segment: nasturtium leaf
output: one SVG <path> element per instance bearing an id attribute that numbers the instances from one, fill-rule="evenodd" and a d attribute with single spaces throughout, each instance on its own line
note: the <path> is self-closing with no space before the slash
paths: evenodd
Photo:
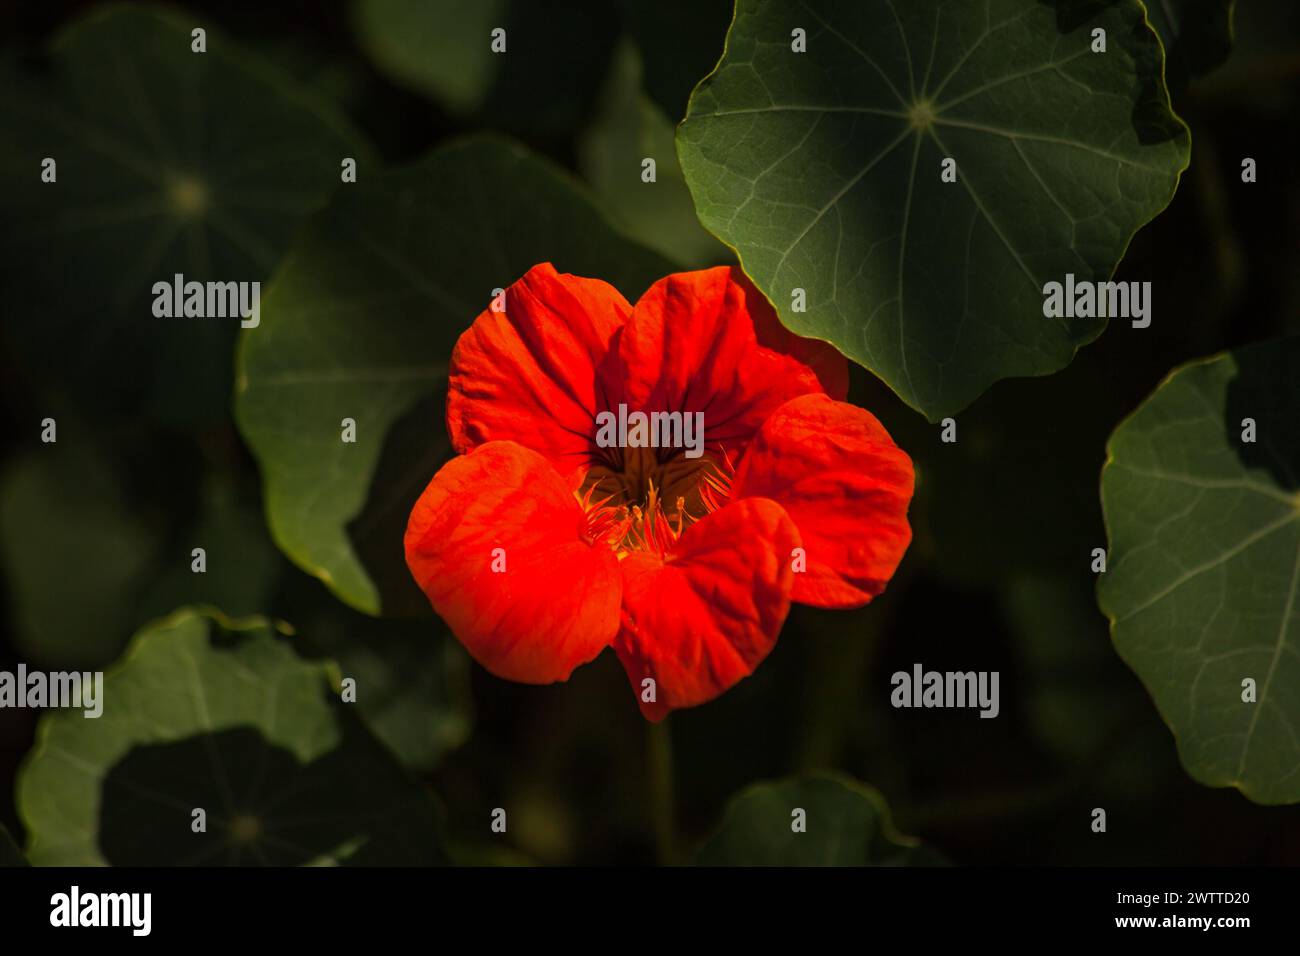
<path id="1" fill-rule="evenodd" d="M 1161 51 L 1137 0 L 973 0 L 966 2 L 868 0 L 858 3 L 739 0 L 724 56 L 715 72 L 696 89 L 676 140 L 682 166 L 703 224 L 738 251 L 743 267 L 774 303 L 783 322 L 799 334 L 825 339 L 884 379 L 908 404 L 934 420 L 962 409 L 998 378 L 1047 374 L 1066 366 L 1078 347 L 1100 335 L 1105 319 L 1044 317 L 1044 284 L 1074 275 L 1077 281 L 1106 281 L 1136 230 L 1168 205 L 1189 156 L 1188 130 L 1171 111 L 1162 78 Z M 1092 53 L 1092 30 L 1106 30 L 1106 53 Z M 956 181 L 942 181 L 945 159 L 955 160 Z M 794 52 L 795 30 L 805 31 L 807 52 Z"/>
<path id="2" fill-rule="evenodd" d="M 30 865 L 5 826 L 0 824 L 0 867 L 24 867 Z"/>
<path id="3" fill-rule="evenodd" d="M 403 86 L 434 99 L 450 113 L 513 132 L 549 134 L 571 130 L 582 124 L 605 71 L 619 25 L 608 9 L 608 0 L 553 0 L 544 4 L 529 0 L 355 0 L 351 16 L 360 44 L 378 69 Z"/>
<path id="4" fill-rule="evenodd" d="M 211 476 L 200 491 L 199 510 L 180 537 L 173 537 L 169 552 L 165 552 L 143 590 L 138 621 L 161 616 L 182 605 L 199 604 L 216 606 L 232 617 L 254 614 L 265 609 L 286 566 L 269 535 L 259 510 L 230 480 Z M 202 547 L 205 571 L 195 573 L 193 549 Z"/>
<path id="5" fill-rule="evenodd" d="M 1166 53 L 1166 77 L 1171 88 L 1183 87 L 1191 77 L 1204 75 L 1223 63 L 1231 53 L 1233 42 L 1233 16 L 1234 0 L 1144 0 L 1150 24 L 1160 38 Z"/>
<path id="6" fill-rule="evenodd" d="M 352 7 L 353 26 L 363 48 L 380 69 L 402 85 L 440 100 L 453 113 L 473 113 L 486 99 L 500 67 L 509 61 L 491 50 L 492 29 L 504 28 L 510 5 L 509 0 L 356 0 Z"/>
<path id="7" fill-rule="evenodd" d="M 337 194 L 328 208 L 313 221 L 264 296 L 261 326 L 243 333 L 236 389 L 236 419 L 262 467 L 268 521 L 277 544 L 296 564 L 325 582 L 345 603 L 368 614 L 427 612 L 427 603 L 412 581 L 403 558 L 402 538 L 411 506 L 450 451 L 444 425 L 442 380 L 456 338 L 492 301 L 494 289 L 505 288 L 538 262 L 552 261 L 560 271 L 602 278 L 634 300 L 658 277 L 676 270 L 668 261 L 615 232 L 588 196 L 559 171 L 521 147 L 497 139 L 470 139 L 441 149 L 412 166 L 368 177 Z M 344 418 L 355 422 L 355 442 L 344 442 Z"/>
<path id="8" fill-rule="evenodd" d="M 0 565 L 4 569 L 10 606 L 9 632 L 15 649 L 30 666 L 75 667 L 103 665 L 117 657 L 136 622 L 135 611 L 142 579 L 155 570 L 162 551 L 159 530 L 129 502 L 115 463 L 83 434 L 79 437 L 64 417 L 62 440 L 12 458 L 0 479 Z"/>
<path id="9" fill-rule="evenodd" d="M 0 194 L 0 271 L 12 311 L 25 317 L 7 324 L 25 362 L 76 392 L 91 411 L 136 411 L 167 421 L 213 421 L 228 415 L 231 354 L 240 317 L 155 317 L 153 285 L 182 274 L 185 281 L 253 282 L 267 279 L 303 218 L 339 185 L 344 156 L 366 163 L 366 150 L 340 116 L 291 78 L 248 54 L 194 16 L 123 5 L 76 21 L 53 40 L 48 71 L 34 75 L 10 69 L 0 76 L 0 172 L 7 186 Z M 191 29 L 205 27 L 207 52 L 192 52 Z M 43 161 L 54 159 L 54 182 L 43 182 Z"/>
<path id="10" fill-rule="evenodd" d="M 441 861 L 436 803 L 362 727 L 332 682 L 330 665 L 302 660 L 268 622 L 257 618 L 233 621 L 212 612 L 185 609 L 137 634 L 122 660 L 103 677 L 101 717 L 88 719 L 80 709 L 55 711 L 41 717 L 35 747 L 20 771 L 17 786 L 18 808 L 30 835 L 29 858 L 37 865 L 429 864 Z M 196 809 L 204 810 L 206 832 L 197 832 Z"/>
<path id="11" fill-rule="evenodd" d="M 359 689 L 354 708 L 369 730 L 393 752 L 405 766 L 424 772 L 436 768 L 446 754 L 468 740 L 472 719 L 469 679 L 469 658 L 450 632 L 440 625 L 434 629 L 428 621 L 404 621 L 367 617 L 328 597 L 293 620 L 299 631 L 300 653 L 325 656 L 337 662 L 341 675 L 355 679 Z"/>
<path id="12" fill-rule="evenodd" d="M 607 87 L 596 117 L 579 142 L 579 167 L 622 230 L 684 267 L 703 267 L 735 261 L 732 253 L 701 226 L 675 154 L 673 125 L 659 107 L 641 92 L 641 58 L 635 46 L 624 40 L 614 54 Z M 653 181 L 647 181 L 646 160 L 654 160 Z"/>
<path id="13" fill-rule="evenodd" d="M 863 866 L 940 865 L 945 862 L 940 854 L 917 841 L 894 831 L 883 796 L 873 789 L 850 780 L 827 775 L 815 775 L 753 785 L 733 799 L 718 830 L 697 853 L 696 865 L 717 866 Z M 804 832 L 797 832 L 795 826 L 804 826 Z"/>
<path id="14" fill-rule="evenodd" d="M 187 474 L 189 464 L 169 457 L 177 447 L 153 438 L 142 442 L 119 431 L 102 435 L 71 416 L 58 415 L 58 442 L 40 445 L 14 458 L 0 476 L 0 562 L 9 583 L 10 631 L 14 647 L 31 666 L 82 668 L 106 664 L 116 658 L 142 620 L 158 617 L 183 604 L 214 604 L 237 616 L 263 610 L 285 565 L 270 539 L 256 503 L 226 473 L 208 474 L 197 501 L 151 498 L 141 473 L 168 481 Z M 193 549 L 203 548 L 205 571 L 194 572 Z"/>
<path id="15" fill-rule="evenodd" d="M 1120 656 L 1141 678 L 1177 741 L 1182 764 L 1197 781 L 1210 786 L 1234 786 L 1255 802 L 1272 804 L 1300 802 L 1300 389 L 1300 338 L 1291 337 L 1248 347 L 1179 368 L 1113 433 L 1100 483 L 1109 543 L 1107 572 L 1100 577 L 1098 594 Z"/>

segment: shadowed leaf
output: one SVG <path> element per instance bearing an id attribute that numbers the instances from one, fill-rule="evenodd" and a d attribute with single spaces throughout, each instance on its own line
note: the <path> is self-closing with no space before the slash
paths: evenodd
<path id="1" fill-rule="evenodd" d="M 183 274 L 185 281 L 250 282 L 267 279 L 303 218 L 339 184 L 343 156 L 365 160 L 365 148 L 339 115 L 281 72 L 246 54 L 209 28 L 206 53 L 191 52 L 193 18 L 141 7 L 113 7 L 72 23 L 51 44 L 49 71 L 39 74 L 5 73 L 0 84 L 0 170 L 8 186 L 0 195 L 0 271 L 9 293 L 39 309 L 9 330 L 28 367 L 42 369 L 41 387 L 57 382 L 78 394 L 88 412 L 146 412 L 151 418 L 175 422 L 216 421 L 228 415 L 232 347 L 240 317 L 155 317 L 153 285 Z M 57 181 L 41 181 L 45 158 L 56 161 Z"/>
<path id="2" fill-rule="evenodd" d="M 1300 390 L 1300 339 L 1288 337 L 1179 367 L 1113 434 L 1100 485 L 1109 542 L 1108 567 L 1098 586 L 1100 606 L 1110 619 L 1116 650 L 1142 680 L 1175 735 L 1183 765 L 1196 780 L 1210 786 L 1235 786 L 1256 803 L 1300 803 Z M 1249 702 L 1246 681 L 1253 682 L 1255 700 Z"/>
<path id="3" fill-rule="evenodd" d="M 945 862 L 936 851 L 894 832 L 884 800 L 877 791 L 848 780 L 827 776 L 812 776 L 754 785 L 737 796 L 728 808 L 719 831 L 700 849 L 696 865 L 725 866 L 866 866 L 939 865 Z M 794 830 L 799 810 L 803 812 L 803 833 Z"/>

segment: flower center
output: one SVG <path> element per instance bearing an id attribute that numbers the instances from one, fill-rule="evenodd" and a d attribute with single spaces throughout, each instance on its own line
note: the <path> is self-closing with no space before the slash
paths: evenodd
<path id="1" fill-rule="evenodd" d="M 734 469 L 725 453 L 720 462 L 707 452 L 698 458 L 688 458 L 680 451 L 646 448 L 620 448 L 604 450 L 609 453 L 592 463 L 577 495 L 586 515 L 585 539 L 591 544 L 604 541 L 622 557 L 634 551 L 647 551 L 667 558 L 685 529 L 726 502 Z"/>

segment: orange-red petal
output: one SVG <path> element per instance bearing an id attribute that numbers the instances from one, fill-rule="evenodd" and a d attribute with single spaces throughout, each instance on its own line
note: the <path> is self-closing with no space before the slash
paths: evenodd
<path id="1" fill-rule="evenodd" d="M 837 390 L 845 387 L 847 371 L 844 359 L 822 344 L 799 339 L 781 328 L 770 303 L 758 292 L 738 268 L 721 267 L 671 275 L 657 282 L 637 301 L 631 318 L 618 337 L 617 351 L 610 359 L 609 380 L 621 382 L 633 410 L 701 412 L 708 446 L 737 457 L 767 417 L 789 398 L 824 391 L 821 375 Z"/>
<path id="2" fill-rule="evenodd" d="M 454 448 L 463 454 L 491 440 L 512 440 L 544 455 L 564 472 L 586 461 L 593 448 L 596 412 L 618 405 L 618 396 L 605 396 L 596 370 L 609 351 L 613 335 L 628 319 L 633 309 L 613 286 L 595 279 L 557 273 L 549 262 L 535 266 L 504 291 L 504 311 L 485 310 L 459 339 L 450 362 L 447 424 Z"/>
<path id="3" fill-rule="evenodd" d="M 799 544 L 798 531 L 779 505 L 758 498 L 729 505 L 689 527 L 666 562 L 649 553 L 632 553 L 623 560 L 623 624 L 614 645 L 646 718 L 659 721 L 672 709 L 697 705 L 713 699 L 753 672 L 774 645 L 789 608 L 792 580 L 791 553 Z M 648 701 L 646 679 L 653 679 L 654 701 Z"/>
<path id="4" fill-rule="evenodd" d="M 780 321 L 774 309 L 754 307 L 749 310 L 754 323 L 757 340 L 760 346 L 789 356 L 806 366 L 814 373 L 825 392 L 834 399 L 842 401 L 847 398 L 849 384 L 848 361 L 835 347 L 824 341 L 803 337 L 786 328 Z M 733 270 L 733 278 L 745 287 L 751 302 L 754 296 L 762 297 L 747 276 L 740 270 Z"/>
<path id="5" fill-rule="evenodd" d="M 608 546 L 584 541 L 585 516 L 566 481 L 541 455 L 512 442 L 490 442 L 447 463 L 434 477 L 413 508 L 404 540 L 408 567 L 435 609 L 475 660 L 498 677 L 535 684 L 566 680 L 574 668 L 595 658 L 617 635 L 622 587 L 617 558 Z"/>
<path id="6" fill-rule="evenodd" d="M 806 556 L 806 570 L 794 575 L 793 600 L 830 609 L 862 606 L 881 592 L 899 564 L 912 536 L 906 515 L 914 485 L 914 471 L 909 457 L 896 446 L 880 422 L 866 410 L 820 395 L 809 395 L 786 402 L 765 422 L 740 465 L 732 486 L 732 501 L 755 496 L 779 501 L 797 527 Z"/>

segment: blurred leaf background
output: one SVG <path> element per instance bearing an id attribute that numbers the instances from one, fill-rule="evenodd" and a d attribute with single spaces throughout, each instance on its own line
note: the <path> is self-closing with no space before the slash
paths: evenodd
<path id="1" fill-rule="evenodd" d="M 1117 323 L 1053 377 L 999 382 L 962 414 L 955 446 L 869 374 L 855 367 L 852 399 L 875 413 L 918 465 L 914 545 L 885 595 L 860 612 L 829 613 L 796 606 L 774 652 L 754 676 L 713 704 L 672 716 L 678 831 L 687 850 L 706 845 L 734 796 L 759 781 L 824 770 L 865 783 L 884 797 L 896 828 L 955 863 L 1300 863 L 1300 819 L 1294 809 L 1255 806 L 1235 791 L 1201 788 L 1180 768 L 1171 736 L 1136 678 L 1115 654 L 1095 599 L 1089 552 L 1105 543 L 1097 486 L 1107 435 L 1177 363 L 1225 348 L 1300 330 L 1300 132 L 1300 8 L 1287 0 L 1241 0 L 1234 48 L 1225 65 L 1174 90 L 1174 106 L 1192 129 L 1192 163 L 1170 208 L 1136 236 L 1116 278 L 1155 281 L 1156 321 L 1140 332 Z M 235 426 L 234 326 L 199 319 L 162 342 L 143 335 L 149 284 L 176 271 L 161 263 L 119 298 L 100 286 L 143 243 L 66 211 L 59 221 L 31 195 L 38 171 L 22 148 L 32 117 L 0 107 L 4 332 L 0 356 L 5 421 L 0 500 L 4 627 L 0 667 L 101 668 L 116 659 L 136 630 L 186 604 L 289 621 L 300 656 L 336 661 L 339 674 L 358 678 L 360 722 L 440 805 L 440 841 L 464 863 L 645 863 L 655 859 L 646 732 L 617 661 L 608 653 L 561 685 L 535 688 L 496 680 L 472 664 L 432 616 L 370 617 L 353 610 L 277 550 L 265 519 L 258 463 Z M 337 155 L 357 155 L 359 185 L 475 133 L 506 135 L 601 207 L 611 229 L 682 268 L 729 261 L 730 252 L 698 227 L 673 156 L 671 135 L 692 87 L 716 63 L 731 15 L 728 1 L 296 2 L 269 4 L 172 3 L 162 7 L 177 24 L 207 27 L 214 62 L 234 47 L 236 75 L 280 91 L 320 121 L 287 123 L 262 141 L 251 131 L 289 113 L 215 85 L 203 102 L 206 128 L 245 131 L 224 146 L 230 164 L 256 151 L 288 185 L 262 196 L 266 214 L 235 233 L 260 254 L 225 278 L 269 278 L 294 238 L 338 181 Z M 892 710 L 888 675 L 920 661 L 929 669 L 1001 671 L 1002 716 L 980 721 L 973 712 Z M 0 68 L 48 90 L 50 41 L 74 21 L 107 15 L 109 4 L 9 4 L 0 11 Z M 0 823 L 26 846 L 15 781 L 35 741 L 37 712 L 0 709 Z M 435 390 L 401 433 L 443 440 Z M 640 156 L 657 156 L 662 201 L 645 204 L 638 177 Z M 878 796 L 853 793 L 854 827 L 876 827 Z M 507 28 L 510 55 L 488 59 L 486 29 Z M 92 117 L 154 101 L 152 95 L 83 109 Z M 492 808 L 510 808 L 508 836 L 489 833 Z M 1241 157 L 1258 160 L 1259 183 L 1241 187 Z M 731 815 L 708 854 L 746 829 Z M 207 574 L 190 574 L 191 547 L 208 549 Z M 42 418 L 58 419 L 58 444 L 40 443 Z M 1090 832 L 1090 811 L 1108 809 L 1108 834 Z M 844 787 L 815 776 L 817 800 Z M 179 238 L 176 257 L 201 253 Z M 60 191 L 74 177 L 60 159 Z M 5 101 L 26 102 L 15 81 Z M 160 53 L 142 47 L 137 69 Z M 319 179 L 303 157 L 322 157 Z"/>

